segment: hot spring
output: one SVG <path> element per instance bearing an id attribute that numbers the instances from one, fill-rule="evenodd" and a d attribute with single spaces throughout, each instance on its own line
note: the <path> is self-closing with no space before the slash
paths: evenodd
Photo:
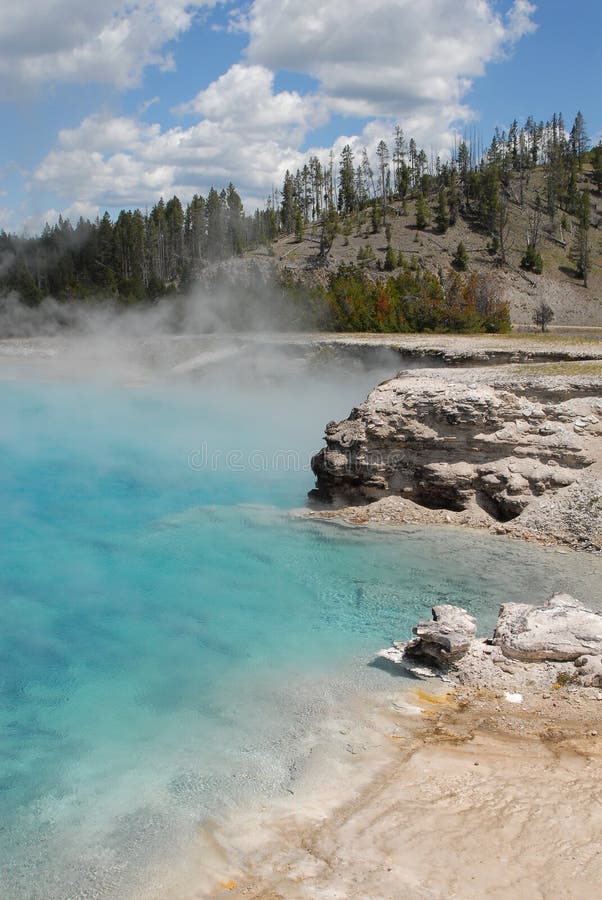
<path id="1" fill-rule="evenodd" d="M 251 372 L 244 364 L 206 379 L 118 378 L 105 357 L 100 376 L 91 366 L 59 375 L 33 363 L 4 369 L 0 426 L 2 511 L 0 546 L 1 623 L 0 878 L 3 896 L 11 899 L 128 898 L 158 857 L 184 852 L 199 822 L 257 798 L 268 798 L 287 790 L 313 728 L 351 693 L 390 687 L 392 676 L 369 665 L 377 649 L 409 634 L 412 624 L 438 602 L 460 603 L 476 613 L 483 628 L 491 624 L 501 600 L 542 599 L 555 590 L 567 590 L 590 601 L 602 567 L 594 558 L 537 549 L 506 539 L 455 530 L 408 529 L 388 534 L 338 528 L 289 516 L 289 509 L 302 506 L 314 481 L 308 464 L 328 420 L 345 416 L 378 380 L 395 373 L 390 360 L 372 369 L 320 365 Z"/>

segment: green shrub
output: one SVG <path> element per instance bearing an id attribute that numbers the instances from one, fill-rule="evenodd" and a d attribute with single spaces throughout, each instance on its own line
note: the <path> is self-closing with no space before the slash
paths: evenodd
<path id="1" fill-rule="evenodd" d="M 397 257 L 393 248 L 389 245 L 387 248 L 385 256 L 384 267 L 385 271 L 392 271 L 396 268 L 397 262 Z"/>
<path id="2" fill-rule="evenodd" d="M 469 261 L 467 252 L 463 242 L 459 242 L 455 253 L 452 262 L 453 267 L 458 271 L 467 271 Z"/>
<path id="3" fill-rule="evenodd" d="M 541 274 L 543 270 L 543 262 L 541 254 L 537 251 L 532 244 L 529 244 L 521 260 L 521 266 L 524 270 L 534 272 L 532 273 Z"/>

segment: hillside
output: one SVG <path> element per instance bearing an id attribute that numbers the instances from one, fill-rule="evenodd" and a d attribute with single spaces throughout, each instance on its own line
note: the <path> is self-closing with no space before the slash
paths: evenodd
<path id="1" fill-rule="evenodd" d="M 460 142 L 448 160 L 432 159 L 397 127 L 392 146 L 381 140 L 371 161 L 366 148 L 359 156 L 346 144 L 337 160 L 332 152 L 326 165 L 313 155 L 294 174 L 287 170 L 281 188 L 273 190 L 264 207 L 247 215 L 234 184 L 183 203 L 177 198 L 161 199 L 149 210 L 121 210 L 114 223 L 107 212 L 93 222 L 81 219 L 74 226 L 63 217 L 36 237 L 0 233 L 0 334 L 14 333 L 15 304 L 34 310 L 50 298 L 61 304 L 61 320 L 84 302 L 107 301 L 119 307 L 164 301 L 171 311 L 169 328 L 183 327 L 176 297 L 193 300 L 195 322 L 208 328 L 399 332 L 422 331 L 497 332 L 534 327 L 534 314 L 552 328 L 602 327 L 602 145 L 591 147 L 579 112 L 569 133 L 560 114 L 539 125 L 530 117 L 520 129 L 515 120 L 507 133 L 496 131 L 488 149 Z"/>
<path id="2" fill-rule="evenodd" d="M 442 235 L 434 224 L 436 197 L 429 198 L 433 221 L 422 230 L 416 228 L 416 200 L 394 201 L 389 204 L 387 218 L 390 229 L 390 244 L 397 255 L 400 251 L 407 262 L 415 260 L 423 267 L 435 274 L 449 270 L 459 243 L 463 243 L 467 251 L 470 271 L 488 273 L 494 278 L 502 296 L 509 304 L 513 325 L 533 328 L 533 311 L 544 300 L 554 311 L 553 326 L 602 326 L 602 193 L 595 190 L 587 177 L 590 167 L 585 165 L 579 188 L 589 191 L 591 208 L 590 221 L 591 268 L 587 288 L 577 276 L 569 255 L 578 227 L 577 217 L 557 210 L 553 220 L 546 214 L 542 216 L 540 241 L 537 248 L 543 260 L 543 271 L 540 275 L 524 271 L 520 266 L 538 196 L 545 194 L 543 167 L 532 172 L 521 206 L 515 186 L 511 183 L 508 191 L 505 233 L 506 264 L 501 263 L 499 255 L 490 251 L 490 237 L 472 216 L 459 214 L 455 223 Z M 359 213 L 340 217 L 339 228 L 324 266 L 316 267 L 320 243 L 320 225 L 308 226 L 301 241 L 294 235 L 287 235 L 275 240 L 269 249 L 263 247 L 245 254 L 246 259 L 273 259 L 281 270 L 292 270 L 298 277 L 311 283 L 321 282 L 341 264 L 358 264 L 358 253 L 374 256 L 373 260 L 361 264 L 376 277 L 383 277 L 387 240 L 384 226 L 374 233 L 368 208 Z"/>

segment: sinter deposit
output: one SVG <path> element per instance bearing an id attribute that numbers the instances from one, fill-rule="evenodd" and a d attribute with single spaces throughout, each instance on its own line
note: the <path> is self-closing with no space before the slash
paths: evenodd
<path id="1" fill-rule="evenodd" d="M 599 378 L 526 377 L 490 372 L 486 383 L 482 374 L 467 370 L 457 373 L 402 374 L 376 387 L 346 420 L 326 425 L 326 446 L 311 461 L 318 480 L 314 498 L 348 508 L 337 513 L 350 521 L 445 522 L 486 526 L 527 537 L 552 540 L 596 551 L 602 547 L 602 402 Z"/>
<path id="2" fill-rule="evenodd" d="M 514 682 L 514 687 L 551 685 L 557 678 L 586 687 L 602 687 L 602 615 L 587 608 L 569 594 L 556 594 L 540 606 L 518 603 L 502 604 L 492 639 L 476 639 L 476 620 L 464 609 L 448 605 L 432 607 L 433 621 L 418 623 L 413 629 L 415 639 L 380 651 L 377 658 L 401 667 L 420 677 L 442 674 L 463 683 L 496 688 Z"/>

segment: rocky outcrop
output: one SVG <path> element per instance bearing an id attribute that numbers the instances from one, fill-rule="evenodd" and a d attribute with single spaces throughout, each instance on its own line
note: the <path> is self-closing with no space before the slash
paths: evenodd
<path id="1" fill-rule="evenodd" d="M 426 660 L 439 666 L 447 665 L 459 659 L 465 654 L 476 635 L 476 620 L 465 609 L 450 605 L 439 605 L 432 608 L 433 621 L 420 622 L 412 629 L 416 637 L 405 646 L 405 654 L 409 657 Z"/>
<path id="2" fill-rule="evenodd" d="M 530 662 L 545 661 L 573 661 L 590 654 L 600 656 L 602 652 L 602 616 L 587 609 L 579 601 L 567 594 L 557 594 L 540 606 L 517 603 L 509 603 L 502 605 L 494 633 L 493 643 L 500 648 L 505 657 Z"/>
<path id="3" fill-rule="evenodd" d="M 433 607 L 433 622 L 421 622 L 413 628 L 415 638 L 405 643 L 397 642 L 392 647 L 379 651 L 376 661 L 384 661 L 420 677 L 431 677 L 440 673 L 447 679 L 490 689 L 509 688 L 513 689 L 538 686 L 547 690 L 569 684 L 585 687 L 602 687 L 602 615 L 589 609 L 570 595 L 558 593 L 541 605 L 510 603 L 502 605 L 492 639 L 476 639 L 476 620 L 461 607 L 447 606 Z"/>
<path id="4" fill-rule="evenodd" d="M 579 679 L 583 685 L 591 687 L 602 687 L 602 656 L 598 655 L 585 655 L 575 660 L 575 667 L 577 667 Z"/>
<path id="5" fill-rule="evenodd" d="M 565 489 L 554 493 L 549 492 L 532 502 L 518 518 L 504 526 L 505 531 L 516 536 L 548 542 L 566 544 L 576 549 L 598 552 L 602 551 L 602 476 L 598 470 L 586 470 L 580 479 Z"/>
<path id="6" fill-rule="evenodd" d="M 426 507 L 460 511 L 479 506 L 493 518 L 504 522 L 520 515 L 534 499 L 572 485 L 600 454 L 602 431 L 602 398 L 593 390 L 591 396 L 569 396 L 564 385 L 555 390 L 551 378 L 541 390 L 527 389 L 518 377 L 515 383 L 485 383 L 479 380 L 450 380 L 450 375 L 408 373 L 379 385 L 346 420 L 326 426 L 326 446 L 311 461 L 318 480 L 315 495 L 324 500 L 359 503 L 397 494 Z"/>

